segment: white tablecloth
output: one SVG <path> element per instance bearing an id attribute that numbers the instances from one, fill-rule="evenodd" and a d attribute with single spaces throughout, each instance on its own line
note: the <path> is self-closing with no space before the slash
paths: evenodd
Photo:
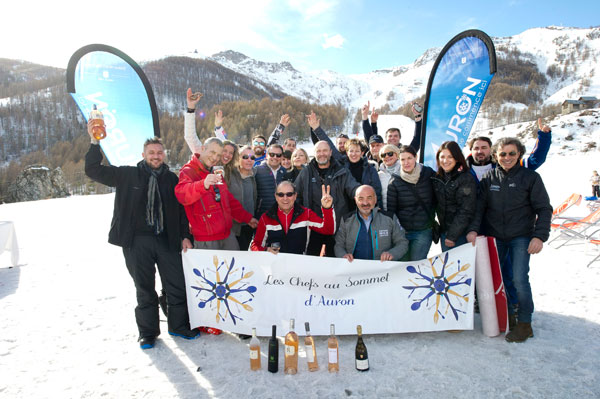
<path id="1" fill-rule="evenodd" d="M 19 252 L 14 223 L 10 221 L 0 221 L 0 255 L 6 250 L 11 251 L 11 259 L 13 266 L 17 266 L 19 258 Z"/>

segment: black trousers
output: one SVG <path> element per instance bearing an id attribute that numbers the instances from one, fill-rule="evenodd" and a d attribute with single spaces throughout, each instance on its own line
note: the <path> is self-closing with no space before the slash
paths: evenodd
<path id="1" fill-rule="evenodd" d="M 335 257 L 334 249 L 335 243 L 335 235 L 323 235 L 312 230 L 310 234 L 310 239 L 309 243 L 307 247 L 307 255 L 319 256 L 321 251 L 322 245 L 325 244 L 326 246 L 326 257 Z"/>
<path id="2" fill-rule="evenodd" d="M 249 226 L 245 224 L 241 226 L 241 231 L 239 236 L 236 236 L 241 251 L 248 251 L 249 249 L 250 244 L 252 240 L 255 230 L 253 229 Z"/>
<path id="3" fill-rule="evenodd" d="M 186 333 L 190 330 L 186 299 L 185 282 L 181 257 L 180 253 L 169 250 L 166 237 L 146 235 L 135 235 L 131 248 L 123 248 L 126 265 L 135 285 L 137 301 L 135 312 L 136 323 L 141 337 L 156 336 L 160 335 L 158 298 L 155 288 L 155 265 L 157 265 L 161 280 L 167 296 L 168 310 L 168 330 L 175 333 Z"/>

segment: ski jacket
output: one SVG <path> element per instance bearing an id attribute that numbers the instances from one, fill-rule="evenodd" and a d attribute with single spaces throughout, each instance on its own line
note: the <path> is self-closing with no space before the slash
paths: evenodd
<path id="1" fill-rule="evenodd" d="M 431 168 L 427 166 L 423 166 L 418 180 L 416 184 L 409 183 L 402 179 L 398 174 L 394 174 L 387 188 L 387 209 L 389 213 L 395 214 L 398 218 L 401 225 L 408 231 L 420 231 L 431 227 L 435 216 L 436 198 L 433 189 L 432 177 L 435 175 L 435 171 Z M 422 205 L 414 193 L 417 192 L 424 205 Z"/>
<path id="2" fill-rule="evenodd" d="M 432 177 L 433 187 L 437 203 L 436 209 L 441 233 L 446 233 L 446 238 L 456 242 L 460 237 L 468 232 L 467 229 L 473 221 L 476 208 L 477 192 L 477 183 L 469 171 L 459 172 L 455 170 L 448 174 L 444 173 L 440 176 L 436 174 Z"/>
<path id="3" fill-rule="evenodd" d="M 539 174 L 529 169 L 516 165 L 507 172 L 498 167 L 486 173 L 480 183 L 480 195 L 478 199 L 475 217 L 468 230 L 479 232 L 485 230 L 487 234 L 503 241 L 509 241 L 520 236 L 536 237 L 543 241 L 548 240 L 553 209 L 543 182 Z"/>
<path id="4" fill-rule="evenodd" d="M 350 204 L 354 204 L 354 193 L 359 184 L 352 176 L 349 170 L 341 165 L 332 157 L 330 161 L 330 166 L 324 178 L 319 175 L 319 168 L 316 159 L 311 160 L 305 168 L 301 171 L 296 180 L 297 201 L 305 207 L 310 209 L 322 217 L 321 208 L 322 185 L 331 186 L 330 193 L 333 198 L 333 206 L 336 210 L 336 226 L 338 226 L 342 215 L 350 211 Z"/>
<path id="5" fill-rule="evenodd" d="M 264 251 L 274 242 L 279 242 L 281 246 L 280 252 L 285 253 L 304 254 L 308 244 L 311 230 L 324 235 L 333 235 L 336 229 L 335 218 L 335 212 L 333 208 L 326 209 L 322 209 L 323 219 L 314 212 L 302 206 L 296 202 L 292 211 L 291 222 L 287 234 L 278 216 L 278 208 L 277 204 L 273 205 L 268 211 L 261 216 L 254 238 L 251 244 L 251 251 Z"/>
<path id="6" fill-rule="evenodd" d="M 254 173 L 257 189 L 257 196 L 256 217 L 259 217 L 268 210 L 276 203 L 275 196 L 276 186 L 283 180 L 286 173 L 286 169 L 280 166 L 276 172 L 275 177 L 273 172 L 269 166 L 265 163 L 264 163 L 254 168 Z"/>
<path id="7" fill-rule="evenodd" d="M 383 198 L 382 191 L 382 187 L 377 170 L 369 161 L 366 156 L 357 161 L 363 163 L 362 168 L 363 171 L 361 179 L 358 183 L 371 186 L 375 190 L 378 201 L 378 206 L 381 207 Z M 348 169 L 350 166 L 350 161 L 347 155 L 341 153 L 327 135 L 322 128 L 318 127 L 314 132 L 315 137 L 320 141 L 326 141 L 329 145 L 332 151 L 332 157 L 342 165 Z"/>
<path id="8" fill-rule="evenodd" d="M 113 216 L 109 233 L 108 243 L 126 248 L 131 247 L 136 231 L 136 216 L 142 206 L 145 206 L 150 175 L 140 167 L 142 160 L 138 166 L 107 166 L 101 164 L 102 156 L 99 144 L 92 144 L 85 157 L 85 174 L 93 180 L 105 185 L 116 188 Z M 158 187 L 163 205 L 164 227 L 168 240 L 170 250 L 180 252 L 182 240 L 186 238 L 192 240 L 193 238 L 189 231 L 187 218 L 183 208 L 175 197 L 174 190 L 177 183 L 177 177 L 172 171 L 167 171 L 158 176 Z"/>
<path id="9" fill-rule="evenodd" d="M 179 181 L 175 188 L 175 194 L 180 203 L 184 205 L 191 227 L 191 231 L 196 241 L 214 241 L 226 239 L 231 232 L 233 219 L 246 224 L 252 219 L 252 215 L 244 210 L 240 202 L 233 197 L 226 184 L 211 185 L 207 191 L 204 186 L 204 179 L 210 173 L 195 154 L 187 164 L 180 170 Z"/>
<path id="10" fill-rule="evenodd" d="M 405 233 L 396 216 L 389 217 L 375 207 L 372 212 L 372 219 L 368 230 L 371 240 L 373 259 L 379 260 L 383 252 L 387 252 L 391 253 L 395 261 L 400 260 L 408 250 L 408 241 L 405 236 Z M 335 256 L 340 258 L 347 254 L 354 254 L 357 246 L 368 245 L 368 240 L 359 242 L 358 238 L 361 225 L 360 218 L 357 210 L 344 216 L 335 238 Z"/>

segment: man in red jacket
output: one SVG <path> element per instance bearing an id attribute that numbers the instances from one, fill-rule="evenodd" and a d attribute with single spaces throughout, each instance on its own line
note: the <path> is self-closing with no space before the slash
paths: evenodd
<path id="1" fill-rule="evenodd" d="M 207 140 L 201 148 L 201 153 L 193 155 L 191 159 L 180 171 L 179 182 L 175 188 L 175 194 L 179 202 L 183 205 L 191 227 L 191 232 L 195 240 L 194 247 L 200 249 L 239 250 L 239 246 L 235 237 L 231 232 L 233 222 L 232 218 L 241 223 L 246 223 L 255 229 L 259 221 L 252 217 L 233 196 L 224 183 L 221 175 L 212 173 L 212 167 L 218 163 L 223 149 L 223 144 L 216 136 Z"/>

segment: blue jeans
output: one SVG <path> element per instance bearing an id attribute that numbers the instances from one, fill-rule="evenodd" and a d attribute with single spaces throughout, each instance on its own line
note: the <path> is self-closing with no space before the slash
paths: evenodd
<path id="1" fill-rule="evenodd" d="M 414 261 L 424 259 L 426 259 L 432 243 L 432 232 L 431 228 L 419 231 L 405 231 L 405 236 L 409 242 L 408 250 L 401 260 L 404 261 Z"/>
<path id="2" fill-rule="evenodd" d="M 512 263 L 512 282 L 517 296 L 517 300 L 519 307 L 517 315 L 519 322 L 530 323 L 534 309 L 531 288 L 529 281 L 529 263 L 530 255 L 527 251 L 531 237 L 518 237 L 508 241 L 503 241 L 496 239 L 497 247 L 502 270 L 503 279 L 508 282 L 511 278 L 510 273 L 510 268 L 506 261 L 509 256 Z M 514 302 L 514 298 L 511 298 L 511 290 L 507 290 L 508 302 L 508 310 L 509 314 L 514 314 L 514 309 L 510 304 Z"/>
<path id="3" fill-rule="evenodd" d="M 455 248 L 466 243 L 467 243 L 466 236 L 467 235 L 463 235 L 458 238 L 455 242 L 455 246 L 453 247 L 448 247 L 445 245 L 446 233 L 441 233 L 440 236 L 440 242 L 442 250 L 443 251 L 447 251 L 453 248 Z"/>

